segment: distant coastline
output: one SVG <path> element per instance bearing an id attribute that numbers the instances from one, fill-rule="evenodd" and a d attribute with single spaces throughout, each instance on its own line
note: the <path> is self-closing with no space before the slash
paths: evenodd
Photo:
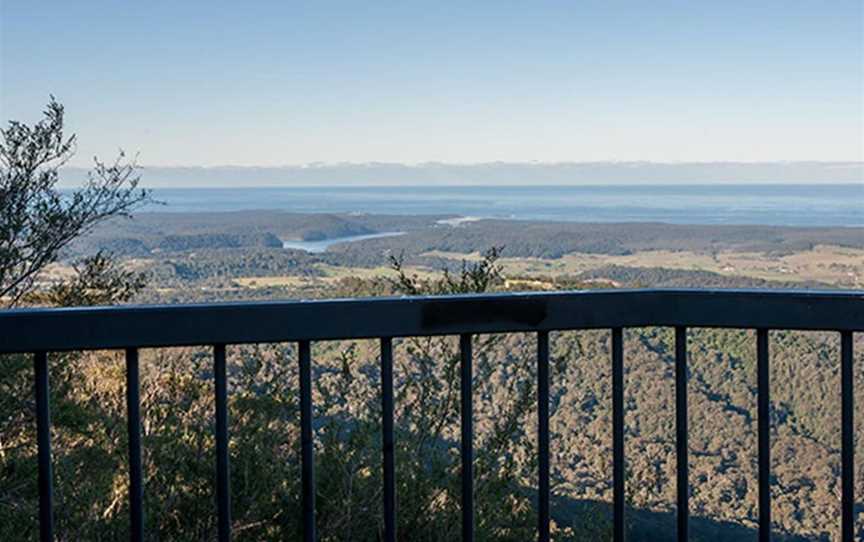
<path id="1" fill-rule="evenodd" d="M 262 210 L 295 213 L 331 213 L 386 215 L 438 216 L 457 223 L 481 218 L 596 223 L 632 222 L 707 225 L 749 225 L 827 227 L 864 227 L 864 184 L 774 185 L 701 185 L 568 186 L 352 187 L 156 189 L 153 196 L 166 204 L 147 208 L 147 212 L 192 213 L 227 212 Z"/>

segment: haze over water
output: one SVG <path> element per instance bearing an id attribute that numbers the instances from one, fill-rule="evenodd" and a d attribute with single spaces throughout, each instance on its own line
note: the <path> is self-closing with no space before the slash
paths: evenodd
<path id="1" fill-rule="evenodd" d="M 352 213 L 418 215 L 422 214 L 529 220 L 596 222 L 661 222 L 683 224 L 743 224 L 797 226 L 864 226 L 864 184 L 777 185 L 734 185 L 533 186 L 333 187 L 223 188 L 156 189 L 153 195 L 167 205 L 150 209 L 159 212 L 218 212 L 262 209 L 309 213 Z"/>

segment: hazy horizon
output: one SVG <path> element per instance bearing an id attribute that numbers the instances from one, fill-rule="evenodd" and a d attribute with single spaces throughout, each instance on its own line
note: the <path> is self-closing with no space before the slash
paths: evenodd
<path id="1" fill-rule="evenodd" d="M 142 166 L 142 185 L 155 188 L 190 188 L 388 186 L 552 186 L 700 184 L 801 184 L 864 183 L 864 162 L 682 162 L 672 163 L 635 161 L 631 162 L 571 162 L 537 163 L 497 162 L 469 164 L 452 164 L 436 162 L 417 164 L 385 163 L 380 162 L 289 165 L 276 167 L 260 166 L 186 166 L 182 167 Z M 87 168 L 68 167 L 61 176 L 61 184 L 66 187 L 78 186 L 86 177 Z"/>

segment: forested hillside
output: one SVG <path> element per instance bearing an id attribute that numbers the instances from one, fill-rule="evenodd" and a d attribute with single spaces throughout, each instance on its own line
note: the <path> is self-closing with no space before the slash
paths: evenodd
<path id="1" fill-rule="evenodd" d="M 771 333 L 773 515 L 777 540 L 836 540 L 839 526 L 839 339 L 834 333 Z M 691 330 L 689 391 L 693 540 L 753 540 L 757 521 L 755 336 L 751 331 Z M 299 534 L 299 458 L 296 353 L 291 345 L 229 348 L 231 455 L 235 538 L 239 540 L 292 539 Z M 143 398 L 147 520 L 155 539 L 206 540 L 214 537 L 212 377 L 209 352 L 201 348 L 143 351 Z M 123 358 L 115 352 L 53 357 L 52 369 L 58 520 L 63 537 L 116 540 L 127 532 Z M 318 343 L 314 352 L 319 526 L 322 540 L 375 540 L 380 532 L 380 410 L 377 344 L 371 341 Z M 607 331 L 552 333 L 552 446 L 554 535 L 556 540 L 609 540 L 611 489 L 611 368 Z M 397 340 L 397 452 L 400 531 L 410 540 L 453 540 L 458 526 L 458 412 L 457 341 L 453 338 Z M 531 334 L 475 337 L 478 530 L 480 540 L 526 540 L 533 536 L 532 491 L 536 491 L 535 341 Z M 628 329 L 625 334 L 628 527 L 632 541 L 673 540 L 675 492 L 673 337 L 669 328 Z M 12 540 L 32 538 L 36 524 L 35 443 L 30 401 L 30 360 L 6 356 L 0 401 L 2 445 L 0 538 Z M 384 295 L 398 293 L 471 291 L 469 276 L 482 268 L 494 290 L 506 287 L 502 268 L 493 257 L 491 264 L 469 263 L 450 282 L 412 277 L 397 259 L 397 268 L 369 278 L 353 277 L 302 291 L 309 296 Z M 150 277 L 158 284 L 197 283 L 211 264 L 226 272 L 291 266 L 319 256 L 284 251 L 282 260 L 249 260 L 249 269 L 235 269 L 243 262 L 218 253 L 168 277 Z M 626 283 L 714 285 L 709 275 L 656 272 L 631 276 L 627 270 L 609 269 L 598 273 Z M 543 288 L 598 287 L 588 275 L 544 283 Z M 864 389 L 864 339 L 856 336 L 856 390 Z M 224 291 L 197 290 L 194 297 L 224 298 Z M 856 470 L 856 491 L 864 493 L 864 469 Z M 857 416 L 856 432 L 864 430 L 864 416 Z M 864 457 L 864 443 L 859 438 L 858 457 Z M 746 286 L 772 287 L 768 281 Z"/>

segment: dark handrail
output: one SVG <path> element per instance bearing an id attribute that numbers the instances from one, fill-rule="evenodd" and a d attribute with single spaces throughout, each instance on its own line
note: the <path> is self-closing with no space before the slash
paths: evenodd
<path id="1" fill-rule="evenodd" d="M 0 311 L 0 353 L 50 351 L 280 342 L 481 333 L 657 326 L 670 326 L 843 331 L 864 331 L 864 291 L 711 290 L 685 289 L 620 290 L 327 300 L 45 309 L 20 309 Z"/>
<path id="2" fill-rule="evenodd" d="M 451 334 L 460 336 L 461 372 L 462 537 L 468 542 L 474 537 L 472 363 L 472 336 L 482 333 L 536 332 L 538 340 L 538 540 L 549 541 L 549 331 L 605 328 L 612 331 L 613 442 L 613 539 L 622 542 L 625 536 L 624 327 L 663 326 L 675 327 L 675 356 L 678 541 L 688 538 L 687 379 L 687 327 L 756 328 L 757 332 L 759 540 L 770 541 L 770 462 L 769 331 L 773 329 L 838 331 L 841 336 L 842 501 L 841 525 L 842 541 L 852 542 L 855 534 L 854 447 L 853 332 L 864 331 L 864 291 L 669 290 L 653 289 L 364 299 L 192 305 L 0 310 L 0 353 L 31 352 L 34 356 L 40 503 L 40 536 L 43 541 L 53 540 L 53 516 L 48 367 L 48 353 L 67 350 L 126 349 L 131 540 L 142 540 L 145 530 L 141 457 L 138 348 L 205 345 L 213 346 L 216 402 L 217 480 L 216 493 L 219 541 L 231 539 L 229 448 L 225 345 L 245 343 L 296 342 L 299 348 L 303 535 L 305 541 L 315 541 L 315 484 L 311 345 L 312 341 L 379 338 L 381 346 L 384 541 L 397 540 L 393 417 L 392 338 Z"/>

